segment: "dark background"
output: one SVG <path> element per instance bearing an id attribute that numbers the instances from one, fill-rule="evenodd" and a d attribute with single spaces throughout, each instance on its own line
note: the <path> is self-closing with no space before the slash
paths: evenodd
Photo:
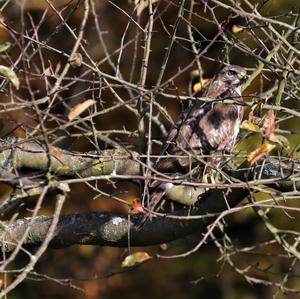
<path id="1" fill-rule="evenodd" d="M 204 298 L 241 299 L 270 298 L 278 291 L 278 287 L 259 284 L 250 284 L 236 269 L 250 268 L 248 273 L 259 279 L 280 283 L 289 267 L 291 259 L 278 257 L 285 252 L 276 244 L 267 243 L 271 238 L 260 219 L 250 208 L 226 218 L 225 230 L 232 243 L 226 243 L 226 237 L 219 229 L 214 235 L 223 245 L 223 251 L 228 245 L 240 248 L 266 243 L 247 254 L 237 251 L 235 255 L 226 258 L 226 250 L 221 252 L 211 240 L 193 255 L 181 259 L 161 260 L 153 260 L 131 271 L 121 270 L 121 262 L 128 253 L 127 249 L 91 246 L 77 246 L 58 250 L 48 249 L 34 270 L 45 277 L 32 275 L 13 291 L 9 298 L 156 298 Z M 24 22 L 22 26 L 20 3 L 10 3 L 2 12 L 5 22 L 20 33 L 25 29 L 31 32 L 32 22 L 37 25 L 48 7 L 48 11 L 39 30 L 39 38 L 53 48 L 69 53 L 72 48 L 74 41 L 58 17 L 49 7 L 45 1 L 24 1 Z M 164 91 L 173 94 L 187 95 L 191 71 L 197 67 L 192 62 L 194 57 L 188 39 L 186 23 L 181 22 L 178 28 L 176 40 L 172 49 L 163 82 L 191 63 L 187 69 L 175 77 Z M 179 1 L 159 1 L 160 18 L 155 20 L 147 84 L 148 89 L 155 84 L 170 37 L 169 32 L 177 17 Z M 132 15 L 133 5 L 127 1 L 112 1 L 116 6 L 104 0 L 95 2 L 107 50 L 111 53 L 120 47 L 123 34 L 128 22 L 128 15 Z M 98 210 L 127 213 L 127 207 L 93 191 L 85 184 L 72 185 L 72 190 L 64 206 L 63 213 Z M 225 46 L 222 38 L 218 38 L 200 60 L 204 71 L 204 78 L 210 78 L 224 61 L 229 58 L 231 63 L 241 65 L 252 70 L 257 66 L 258 60 L 234 48 Z M 69 108 L 93 95 L 91 84 L 82 82 L 76 78 L 92 78 L 91 74 L 84 77 L 85 68 L 81 67 L 68 72 L 69 82 L 73 82 L 69 89 L 60 93 L 63 99 L 50 111 L 62 119 L 68 114 Z M 203 50 L 219 31 L 216 25 L 203 19 L 213 20 L 208 12 L 204 13 L 204 6 L 199 3 L 195 5 L 192 21 L 194 28 L 194 37 L 199 43 L 197 47 Z M 21 136 L 35 124 L 36 120 L 29 110 L 1 114 L 1 136 L 14 135 Z M 136 130 L 136 119 L 125 109 L 119 109 L 111 113 L 94 119 L 98 130 L 121 129 Z M 192 248 L 202 236 L 195 234 L 167 245 L 167 253 L 158 246 L 132 249 L 165 254 L 180 253 Z M 101 61 L 105 56 L 97 36 L 92 16 L 90 16 L 84 35 L 88 52 L 94 61 Z M 82 2 L 76 7 L 76 1 L 51 1 L 57 9 L 67 8 L 63 13 L 70 28 L 78 28 L 83 15 Z M 300 8 L 297 0 L 273 0 L 266 3 L 261 11 L 264 16 L 280 15 Z M 127 192 L 120 196 L 130 202 L 138 196 L 138 188 L 133 184 L 126 182 L 119 182 L 117 191 L 108 183 L 101 182 L 101 189 L 108 192 Z M 95 149 L 87 138 L 65 138 L 56 142 L 56 146 L 72 150 L 86 151 Z M 249 95 L 268 89 L 278 78 L 274 72 L 265 72 L 263 77 L 257 78 L 245 92 Z M 35 64 L 41 66 L 37 55 L 32 58 L 29 69 L 32 73 L 31 84 L 37 98 L 44 96 L 46 92 L 43 80 L 35 68 Z M 293 219 L 278 211 L 273 211 L 272 216 L 278 227 L 300 230 L 296 212 Z M 174 121 L 184 105 L 177 100 L 164 98 L 158 94 L 156 100 L 167 109 Z M 133 43 L 122 52 L 120 70 L 127 80 L 132 69 Z M 292 118 L 280 124 L 280 128 L 293 130 L 294 134 L 289 136 L 292 147 L 298 146 L 299 120 Z M 46 66 L 51 65 L 54 70 L 59 63 L 63 66 L 66 62 L 66 58 L 59 54 L 46 49 L 43 53 Z M 239 149 L 249 152 L 257 147 L 261 139 L 258 135 L 247 139 L 239 144 Z M 110 137 L 131 149 L 137 149 L 137 139 L 116 134 Z M 9 65 L 18 57 L 19 49 L 14 45 L 6 55 L 2 55 L 1 64 Z M 104 90 L 98 99 L 103 108 L 111 106 L 116 101 L 108 90 Z M 235 35 L 237 40 L 241 39 L 252 49 L 259 47 L 254 39 L 244 31 Z M 138 44 L 138 62 L 134 71 L 133 84 L 138 82 L 142 56 L 141 39 Z M 232 34 L 233 25 L 247 26 L 241 17 L 237 17 L 226 24 L 226 34 Z M 215 13 L 220 22 L 227 20 L 230 11 L 217 7 Z M 52 202 L 50 197 L 41 210 L 40 214 L 52 215 Z M 13 268 L 21 268 L 27 261 L 25 255 L 19 254 L 14 263 Z M 131 24 L 125 37 L 125 43 L 136 36 L 138 30 Z M 35 199 L 19 212 L 19 217 L 31 215 L 30 209 L 35 205 Z M 0 28 L 0 40 L 15 42 L 7 30 Z M 288 280 L 288 286 L 292 288 L 300 287 L 299 279 L 296 275 Z M 99 66 L 102 71 L 115 74 L 108 63 L 104 62 Z M 297 295 L 286 295 L 279 291 L 277 298 L 298 298 Z M 140 25 L 145 26 L 147 19 L 146 11 L 141 14 Z M 154 137 L 161 141 L 161 132 L 154 126 L 153 131 Z M 122 97 L 129 98 L 124 88 L 116 87 Z M 29 96 L 25 88 L 18 91 L 23 99 Z M 47 124 L 48 129 L 57 126 L 57 122 L 49 120 Z M 285 102 L 292 107 L 300 107 L 298 102 Z M 268 51 L 262 50 L 259 55 L 264 58 Z M 21 79 L 23 70 L 21 65 L 18 73 Z M 3 185 L 0 192 L 5 195 L 6 187 Z M 82 288 L 85 293 L 75 289 L 72 285 Z M 8 281 L 13 280 L 13 274 L 8 274 Z M 116 63 L 118 55 L 113 55 L 112 60 Z M 163 119 L 167 129 L 171 124 Z M 19 124 L 23 124 L 23 129 L 16 130 Z M 7 101 L 8 97 L 3 95 L 1 101 Z M 57 132 L 58 136 L 64 136 L 64 132 Z M 153 150 L 158 151 L 160 146 L 155 146 Z M 230 257 L 232 265 L 225 260 Z M 299 265 L 294 269 L 296 274 L 299 269 Z M 249 1 L 259 4 L 263 1 Z M 65 279 L 73 279 L 69 284 Z M 69 131 L 76 133 L 76 128 Z M 257 35 L 262 34 L 257 29 Z M 40 109 L 47 109 L 46 105 Z M 99 144 L 104 148 L 106 144 Z"/>

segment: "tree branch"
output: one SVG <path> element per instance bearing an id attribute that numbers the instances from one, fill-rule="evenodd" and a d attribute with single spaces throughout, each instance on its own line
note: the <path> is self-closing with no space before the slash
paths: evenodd
<path id="1" fill-rule="evenodd" d="M 177 199 L 179 193 L 197 203 L 192 207 L 185 207 L 176 212 L 165 217 L 155 217 L 140 228 L 138 224 L 139 216 L 133 215 L 129 220 L 127 215 L 119 215 L 102 212 L 91 212 L 60 216 L 54 235 L 49 247 L 60 248 L 78 244 L 88 244 L 108 246 L 124 247 L 128 245 L 128 236 L 130 236 L 130 246 L 141 246 L 152 245 L 171 241 L 190 234 L 196 231 L 204 232 L 209 224 L 213 222 L 216 216 L 227 211 L 241 202 L 249 194 L 249 189 L 245 183 L 241 188 L 229 188 L 215 189 L 205 193 L 198 191 L 203 189 L 192 186 L 178 185 L 174 186 L 168 194 L 171 199 Z M 138 173 L 139 163 L 135 161 L 129 153 L 118 150 L 105 151 L 111 154 L 105 158 L 97 156 L 87 155 L 59 150 L 61 153 L 59 159 L 53 156 L 52 171 L 69 175 L 76 173 L 87 175 L 92 173 L 97 175 L 110 173 L 133 174 Z M 262 181 L 268 179 L 269 184 L 280 190 L 293 190 L 300 187 L 299 181 L 291 179 L 291 175 L 299 169 L 299 164 L 284 163 L 274 159 L 270 159 L 258 165 L 250 167 L 249 162 L 245 162 L 236 170 L 228 172 L 237 181 L 242 181 L 246 182 L 258 178 Z M 0 165 L 14 164 L 18 167 L 29 167 L 44 170 L 48 164 L 45 150 L 42 145 L 35 142 L 20 143 L 19 139 L 12 149 L 6 149 L 0 155 Z M 23 235 L 32 219 L 24 218 L 9 224 L 4 224 L 0 230 L 2 247 L 6 251 L 11 251 Z M 46 237 L 54 217 L 40 216 L 35 218 L 31 224 L 30 231 L 23 245 L 30 247 L 40 245 Z"/>

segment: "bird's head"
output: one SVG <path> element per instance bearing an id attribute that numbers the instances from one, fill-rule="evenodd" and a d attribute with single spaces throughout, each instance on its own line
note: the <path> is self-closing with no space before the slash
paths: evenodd
<path id="1" fill-rule="evenodd" d="M 216 79 L 222 81 L 230 86 L 237 87 L 241 86 L 246 80 L 247 78 L 247 74 L 246 69 L 240 66 L 236 65 L 228 65 L 230 66 L 225 66 L 218 74 Z"/>

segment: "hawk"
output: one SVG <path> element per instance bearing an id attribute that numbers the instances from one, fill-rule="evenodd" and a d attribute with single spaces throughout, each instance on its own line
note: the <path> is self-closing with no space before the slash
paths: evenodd
<path id="1" fill-rule="evenodd" d="M 194 156 L 210 155 L 207 164 L 214 168 L 218 166 L 221 161 L 221 157 L 223 153 L 231 153 L 234 147 L 239 130 L 239 125 L 243 116 L 243 107 L 236 102 L 243 100 L 241 99 L 241 85 L 246 81 L 246 71 L 243 67 L 235 65 L 230 65 L 225 67 L 214 76 L 210 83 L 206 88 L 202 97 L 209 98 L 213 101 L 204 101 L 197 100 L 182 113 L 177 121 L 171 129 L 163 144 L 161 155 L 166 155 L 179 156 L 181 157 L 170 157 L 158 159 L 154 165 L 154 169 L 159 172 L 175 178 L 186 175 L 195 176 L 195 172 L 203 176 L 205 166 L 197 160 Z M 149 211 L 153 211 L 164 195 L 168 188 L 172 187 L 172 183 L 164 183 L 157 181 L 153 181 L 149 187 L 149 195 L 143 204 Z M 234 103 L 225 103 L 221 101 L 227 99 L 231 99 Z"/>

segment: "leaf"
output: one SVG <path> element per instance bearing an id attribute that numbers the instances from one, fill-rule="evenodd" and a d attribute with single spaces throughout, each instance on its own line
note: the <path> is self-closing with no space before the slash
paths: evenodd
<path id="1" fill-rule="evenodd" d="M 0 65 L 0 74 L 1 74 L 9 80 L 17 90 L 18 88 L 19 90 L 20 82 L 16 74 L 12 69 L 2 65 Z"/>
<path id="2" fill-rule="evenodd" d="M 59 149 L 55 147 L 50 145 L 49 150 L 50 154 L 57 158 L 60 158 L 63 154 Z"/>
<path id="3" fill-rule="evenodd" d="M 132 0 L 128 2 L 131 3 L 135 5 L 137 5 L 137 16 L 140 16 L 144 9 L 148 7 L 148 0 Z M 157 0 L 152 0 L 152 4 L 154 4 L 155 3 L 159 1 Z"/>
<path id="4" fill-rule="evenodd" d="M 255 111 L 260 109 L 261 107 L 261 105 L 259 104 L 255 104 L 251 107 L 248 117 L 248 121 L 253 123 L 257 125 L 261 123 L 262 119 L 261 117 L 255 116 L 254 115 Z"/>
<path id="5" fill-rule="evenodd" d="M 240 128 L 243 129 L 254 132 L 260 132 L 260 131 L 259 127 L 255 124 L 248 120 L 245 120 L 241 123 Z"/>
<path id="6" fill-rule="evenodd" d="M 280 145 L 288 150 L 290 149 L 290 144 L 288 140 L 285 136 L 281 135 L 273 134 L 273 133 L 269 136 L 269 140 L 276 143 L 280 144 Z"/>
<path id="7" fill-rule="evenodd" d="M 52 74 L 50 67 L 48 67 L 44 70 L 43 75 L 46 76 L 51 76 Z"/>
<path id="8" fill-rule="evenodd" d="M 96 103 L 96 101 L 92 99 L 90 99 L 77 105 L 71 109 L 68 115 L 68 117 L 70 121 L 77 117 L 88 108 L 94 104 Z"/>
<path id="9" fill-rule="evenodd" d="M 168 249 L 168 245 L 166 243 L 162 243 L 159 245 L 161 250 L 164 251 L 166 251 Z"/>
<path id="10" fill-rule="evenodd" d="M 263 125 L 264 132 L 263 137 L 269 140 L 270 135 L 273 134 L 273 133 L 275 129 L 275 115 L 273 110 L 268 110 L 265 115 Z"/>
<path id="11" fill-rule="evenodd" d="M 193 92 L 197 93 L 201 91 L 203 87 L 207 85 L 209 83 L 210 79 L 202 79 L 201 81 L 194 84 L 193 87 Z"/>
<path id="12" fill-rule="evenodd" d="M 140 251 L 130 255 L 125 258 L 122 263 L 122 267 L 131 267 L 144 262 L 152 258 L 151 257 L 147 252 Z"/>
<path id="13" fill-rule="evenodd" d="M 235 23 L 232 27 L 232 29 L 231 29 L 233 33 L 238 33 L 244 30 L 244 28 L 238 25 L 235 25 Z"/>
<path id="14" fill-rule="evenodd" d="M 58 62 L 55 69 L 54 73 L 57 74 L 58 74 L 61 68 L 61 64 L 62 63 Z"/>
<path id="15" fill-rule="evenodd" d="M 77 52 L 75 54 L 74 52 L 70 58 L 70 65 L 74 68 L 80 67 L 82 64 L 83 59 L 81 54 Z"/>
<path id="16" fill-rule="evenodd" d="M 250 162 L 251 165 L 261 158 L 262 157 L 267 154 L 277 146 L 272 144 L 266 143 L 260 146 L 255 150 L 250 153 L 247 157 L 247 161 Z"/>
<path id="17" fill-rule="evenodd" d="M 145 212 L 141 204 L 140 200 L 136 199 L 132 201 L 131 207 L 130 214 L 136 214 L 143 213 Z"/>
<path id="18" fill-rule="evenodd" d="M 6 51 L 11 45 L 11 43 L 10 42 L 6 42 L 1 44 L 0 45 L 0 53 Z"/>

